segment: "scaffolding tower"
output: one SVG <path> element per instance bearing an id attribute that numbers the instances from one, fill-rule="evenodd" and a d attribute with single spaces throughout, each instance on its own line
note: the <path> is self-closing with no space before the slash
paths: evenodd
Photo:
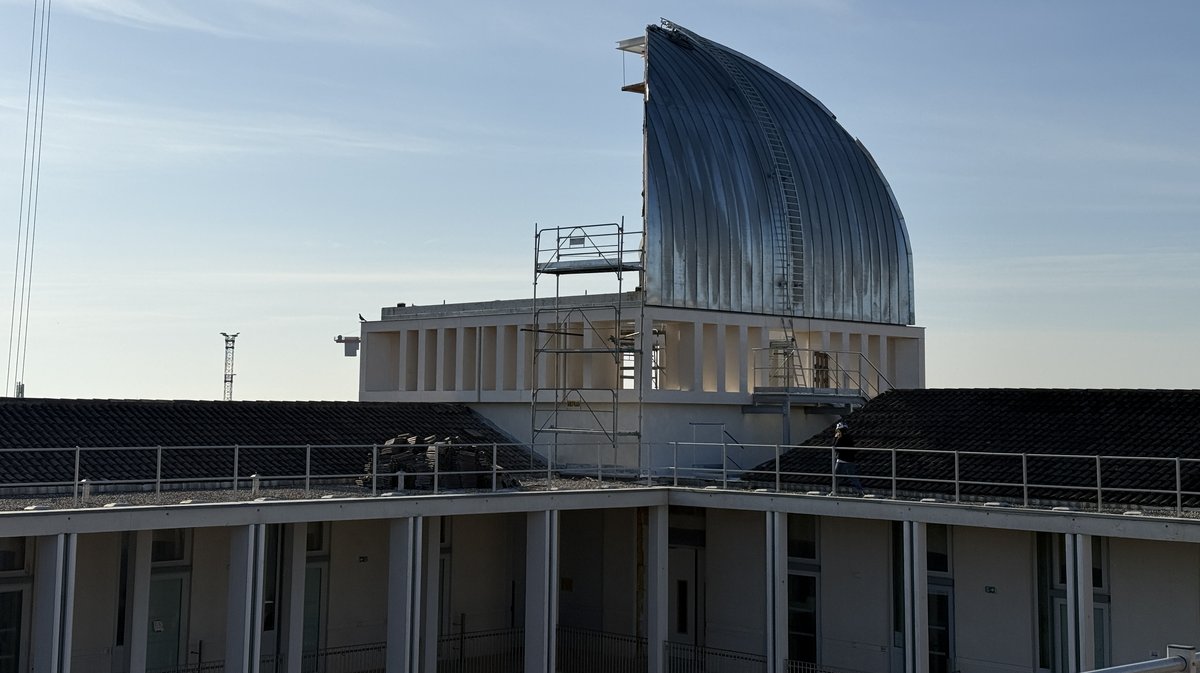
<path id="1" fill-rule="evenodd" d="M 224 401 L 232 401 L 233 397 L 234 363 L 234 359 L 235 341 L 240 333 L 236 333 L 230 334 L 222 332 L 225 342 L 224 381 L 224 386 L 223 397 Z"/>
<path id="2" fill-rule="evenodd" d="M 531 370 L 534 382 L 531 398 L 532 443 L 554 463 L 583 462 L 636 467 L 642 427 L 643 382 L 639 375 L 649 331 L 645 326 L 642 296 L 643 231 L 626 232 L 623 218 L 619 223 L 536 228 L 532 326 L 527 328 L 533 335 Z M 606 288 L 615 287 L 615 293 L 563 297 L 563 276 L 591 274 Z M 540 280 L 553 278 L 553 295 L 538 297 Z M 633 273 L 638 281 L 634 294 L 625 293 L 625 274 Z M 622 457 L 622 444 L 633 444 L 634 455 Z"/>

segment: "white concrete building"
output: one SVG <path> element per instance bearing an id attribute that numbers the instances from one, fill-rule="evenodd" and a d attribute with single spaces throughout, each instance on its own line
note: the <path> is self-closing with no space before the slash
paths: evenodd
<path id="1" fill-rule="evenodd" d="M 434 307 L 396 306 L 362 327 L 361 403 L 239 403 L 0 400 L 0 545 L 0 673 L 359 673 L 510 672 L 1069 673 L 1165 655 L 1166 643 L 1200 641 L 1200 395 L 1186 390 L 1111 398 L 1103 391 L 924 391 L 924 331 L 915 325 L 908 234 L 892 193 L 870 154 L 807 92 L 747 57 L 667 22 L 620 46 L 645 56 L 645 80 L 625 88 L 642 95 L 646 111 L 645 220 L 639 232 L 621 224 L 543 229 L 533 265 L 540 285 L 529 300 Z M 867 497 L 827 496 L 845 482 L 822 430 L 846 414 L 859 436 L 856 461 Z M 561 275 L 586 272 L 609 276 L 613 292 L 574 298 L 546 290 Z M 1129 410 L 1148 409 L 1172 422 L 1172 441 L 1148 449 Z M 461 452 L 425 444 L 446 438 L 471 445 Z"/>

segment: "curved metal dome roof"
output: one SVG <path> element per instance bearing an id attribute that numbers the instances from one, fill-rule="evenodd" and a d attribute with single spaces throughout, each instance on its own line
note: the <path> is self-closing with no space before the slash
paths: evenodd
<path id="1" fill-rule="evenodd" d="M 867 150 L 843 128 L 819 101 L 790 81 L 748 57 L 664 20 L 662 27 L 648 26 L 646 40 L 645 139 L 646 299 L 649 304 L 908 325 L 914 323 L 911 251 L 903 217 L 886 181 Z"/>

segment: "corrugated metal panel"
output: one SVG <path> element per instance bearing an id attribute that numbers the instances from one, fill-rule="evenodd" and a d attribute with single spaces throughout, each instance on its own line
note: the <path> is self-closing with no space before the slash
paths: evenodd
<path id="1" fill-rule="evenodd" d="M 651 304 L 897 324 L 914 324 L 911 254 L 905 223 L 889 187 L 868 152 L 842 128 L 821 103 L 787 79 L 743 55 L 669 23 L 647 28 L 647 94 L 645 113 L 647 270 L 647 302 Z"/>

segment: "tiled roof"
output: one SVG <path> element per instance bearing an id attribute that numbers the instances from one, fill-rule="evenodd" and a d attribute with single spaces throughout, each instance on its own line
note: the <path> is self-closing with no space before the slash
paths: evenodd
<path id="1" fill-rule="evenodd" d="M 1136 504 L 1164 504 L 1175 499 L 1177 457 L 1182 490 L 1198 492 L 1184 500 L 1200 505 L 1200 390 L 1058 389 L 926 389 L 886 391 L 846 418 L 856 440 L 858 469 L 867 488 L 891 489 L 892 452 L 863 449 L 897 449 L 896 468 L 900 489 L 943 494 L 954 487 L 918 479 L 954 480 L 954 451 L 959 452 L 958 473 L 960 482 L 1022 482 L 1023 469 L 1029 483 L 1046 487 L 1033 489 L 1031 497 L 1095 501 L 1097 455 L 1105 499 Z M 829 450 L 795 449 L 780 457 L 781 472 L 829 472 Z M 980 497 L 1021 495 L 1020 488 L 964 483 L 961 493 Z M 832 446 L 833 426 L 803 442 L 807 446 Z M 764 478 L 774 470 L 773 461 L 756 467 L 752 478 Z M 782 481 L 813 482 L 810 478 L 784 475 Z M 1010 455 L 965 455 L 963 451 Z M 1136 460 L 1148 457 L 1170 459 L 1154 461 Z"/>
<path id="2" fill-rule="evenodd" d="M 464 405 L 439 403 L 132 400 L 9 399 L 0 399 L 0 481 L 7 483 L 71 481 L 74 470 L 74 447 L 124 447 L 121 451 L 81 451 L 80 476 L 97 480 L 143 479 L 156 473 L 157 447 L 196 447 L 163 450 L 163 479 L 213 479 L 233 475 L 233 445 L 239 445 L 238 474 L 304 475 L 307 445 L 315 446 L 309 454 L 311 474 L 361 474 L 371 459 L 369 445 L 380 444 L 403 433 L 437 442 L 451 437 L 466 443 L 511 445 L 514 441 Z M 496 461 L 500 466 L 529 469 L 531 457 L 522 447 L 503 446 Z M 15 449 L 60 448 L 71 450 L 32 453 Z"/>

